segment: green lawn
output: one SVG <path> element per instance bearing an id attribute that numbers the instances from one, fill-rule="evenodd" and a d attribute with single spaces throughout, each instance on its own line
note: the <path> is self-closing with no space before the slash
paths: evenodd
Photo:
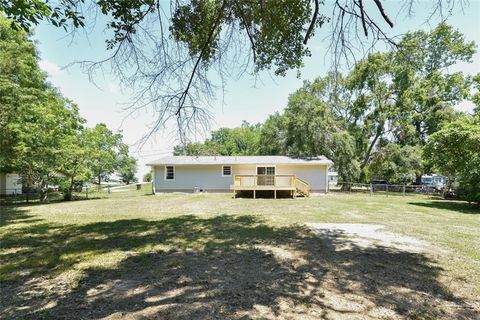
<path id="1" fill-rule="evenodd" d="M 419 196 L 394 196 L 355 194 L 332 194 L 304 199 L 234 199 L 225 194 L 187 195 L 150 195 L 130 189 L 126 192 L 113 192 L 107 198 L 36 205 L 1 206 L 0 244 L 1 318 L 135 318 L 158 316 L 165 319 L 188 318 L 296 318 L 300 314 L 304 318 L 405 318 L 424 319 L 475 318 L 480 315 L 478 299 L 480 292 L 480 210 L 463 202 L 446 201 Z M 429 241 L 434 249 L 427 253 L 407 252 L 382 246 L 362 248 L 342 234 L 315 235 L 303 225 L 307 222 L 355 223 L 383 224 L 393 231 Z"/>

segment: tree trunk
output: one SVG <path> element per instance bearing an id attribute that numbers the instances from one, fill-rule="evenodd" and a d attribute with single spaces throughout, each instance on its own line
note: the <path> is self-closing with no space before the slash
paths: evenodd
<path id="1" fill-rule="evenodd" d="M 370 158 L 371 153 L 378 139 L 381 135 L 382 134 L 382 130 L 377 130 L 377 132 L 375 136 L 368 149 L 364 159 L 360 167 L 361 171 L 365 167 L 368 162 Z"/>
<path id="2" fill-rule="evenodd" d="M 98 191 L 100 191 L 101 187 L 101 174 L 99 174 L 97 178 L 98 178 Z"/>
<path id="3" fill-rule="evenodd" d="M 74 183 L 74 178 L 72 177 L 71 176 L 69 188 L 67 190 L 66 194 L 64 196 L 64 200 L 68 201 L 72 200 L 73 187 Z"/>
<path id="4" fill-rule="evenodd" d="M 40 191 L 40 202 L 46 202 L 48 195 L 48 186 L 44 186 L 46 185 L 42 182 L 41 184 Z"/>

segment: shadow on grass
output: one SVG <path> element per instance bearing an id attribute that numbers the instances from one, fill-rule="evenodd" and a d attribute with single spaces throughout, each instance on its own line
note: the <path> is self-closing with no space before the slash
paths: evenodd
<path id="1" fill-rule="evenodd" d="M 422 202 L 409 202 L 409 204 L 417 206 L 425 207 L 429 208 L 447 210 L 451 211 L 455 211 L 466 214 L 480 214 L 480 206 L 474 204 L 470 204 L 466 202 L 457 201 L 441 200 L 436 201 Z"/>
<path id="2" fill-rule="evenodd" d="M 2 262 L 0 266 L 2 307 L 0 316 L 6 318 L 61 318 L 76 319 L 108 317 L 182 319 L 269 317 L 304 317 L 317 318 L 335 316 L 350 317 L 379 312 L 388 316 L 401 315 L 406 316 L 421 315 L 456 318 L 480 316 L 466 302 L 450 293 L 437 279 L 441 269 L 424 254 L 407 252 L 379 246 L 364 248 L 358 246 L 342 233 L 334 232 L 315 235 L 303 226 L 273 227 L 257 216 L 220 216 L 204 219 L 189 215 L 157 221 L 134 219 L 65 226 L 42 223 L 5 230 L 1 244 Z M 81 270 L 81 280 L 73 285 L 65 280 L 71 270 Z M 107 263 L 109 254 L 119 252 L 116 263 Z M 95 257 L 98 261 L 82 268 L 82 263 Z"/>
<path id="3" fill-rule="evenodd" d="M 8 206 L 0 206 L 0 227 L 3 227 L 13 223 L 20 223 L 24 222 L 31 223 L 42 221 L 41 219 L 36 218 L 32 215 L 27 213 L 27 210 L 23 208 L 25 205 L 19 206 L 21 205 L 12 205 Z"/>
<path id="4" fill-rule="evenodd" d="M 36 206 L 41 205 L 41 206 L 60 203 L 65 202 L 70 202 L 83 201 L 96 200 L 105 199 L 109 196 L 91 196 L 87 197 L 83 196 L 78 196 L 74 195 L 71 200 L 66 200 L 62 197 L 56 198 L 50 198 L 44 201 L 39 201 L 39 199 L 34 200 L 30 199 L 28 202 L 25 200 L 17 200 L 16 202 L 0 203 L 0 216 L 5 212 L 13 211 L 22 208 Z"/>

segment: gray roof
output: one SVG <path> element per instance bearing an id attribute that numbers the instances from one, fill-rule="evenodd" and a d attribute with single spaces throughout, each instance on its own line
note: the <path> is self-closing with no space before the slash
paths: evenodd
<path id="1" fill-rule="evenodd" d="M 309 157 L 270 156 L 167 156 L 151 162 L 147 164 L 148 166 L 161 165 L 225 165 L 244 164 L 265 165 L 288 164 L 299 164 L 303 165 L 324 164 L 330 165 L 334 163 L 329 159 L 323 156 Z"/>

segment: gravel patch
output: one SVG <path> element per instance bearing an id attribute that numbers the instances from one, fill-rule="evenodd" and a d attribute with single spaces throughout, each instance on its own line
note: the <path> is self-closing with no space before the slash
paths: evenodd
<path id="1" fill-rule="evenodd" d="M 308 226 L 315 232 L 321 236 L 326 236 L 335 233 L 342 237 L 347 238 L 356 245 L 363 248 L 369 248 L 377 246 L 388 247 L 411 252 L 426 252 L 432 249 L 432 245 L 425 241 L 417 239 L 413 237 L 396 233 L 386 230 L 385 226 L 378 224 L 348 224 L 326 223 L 307 223 Z M 342 249 L 341 245 L 346 245 L 343 243 L 336 249 Z"/>

